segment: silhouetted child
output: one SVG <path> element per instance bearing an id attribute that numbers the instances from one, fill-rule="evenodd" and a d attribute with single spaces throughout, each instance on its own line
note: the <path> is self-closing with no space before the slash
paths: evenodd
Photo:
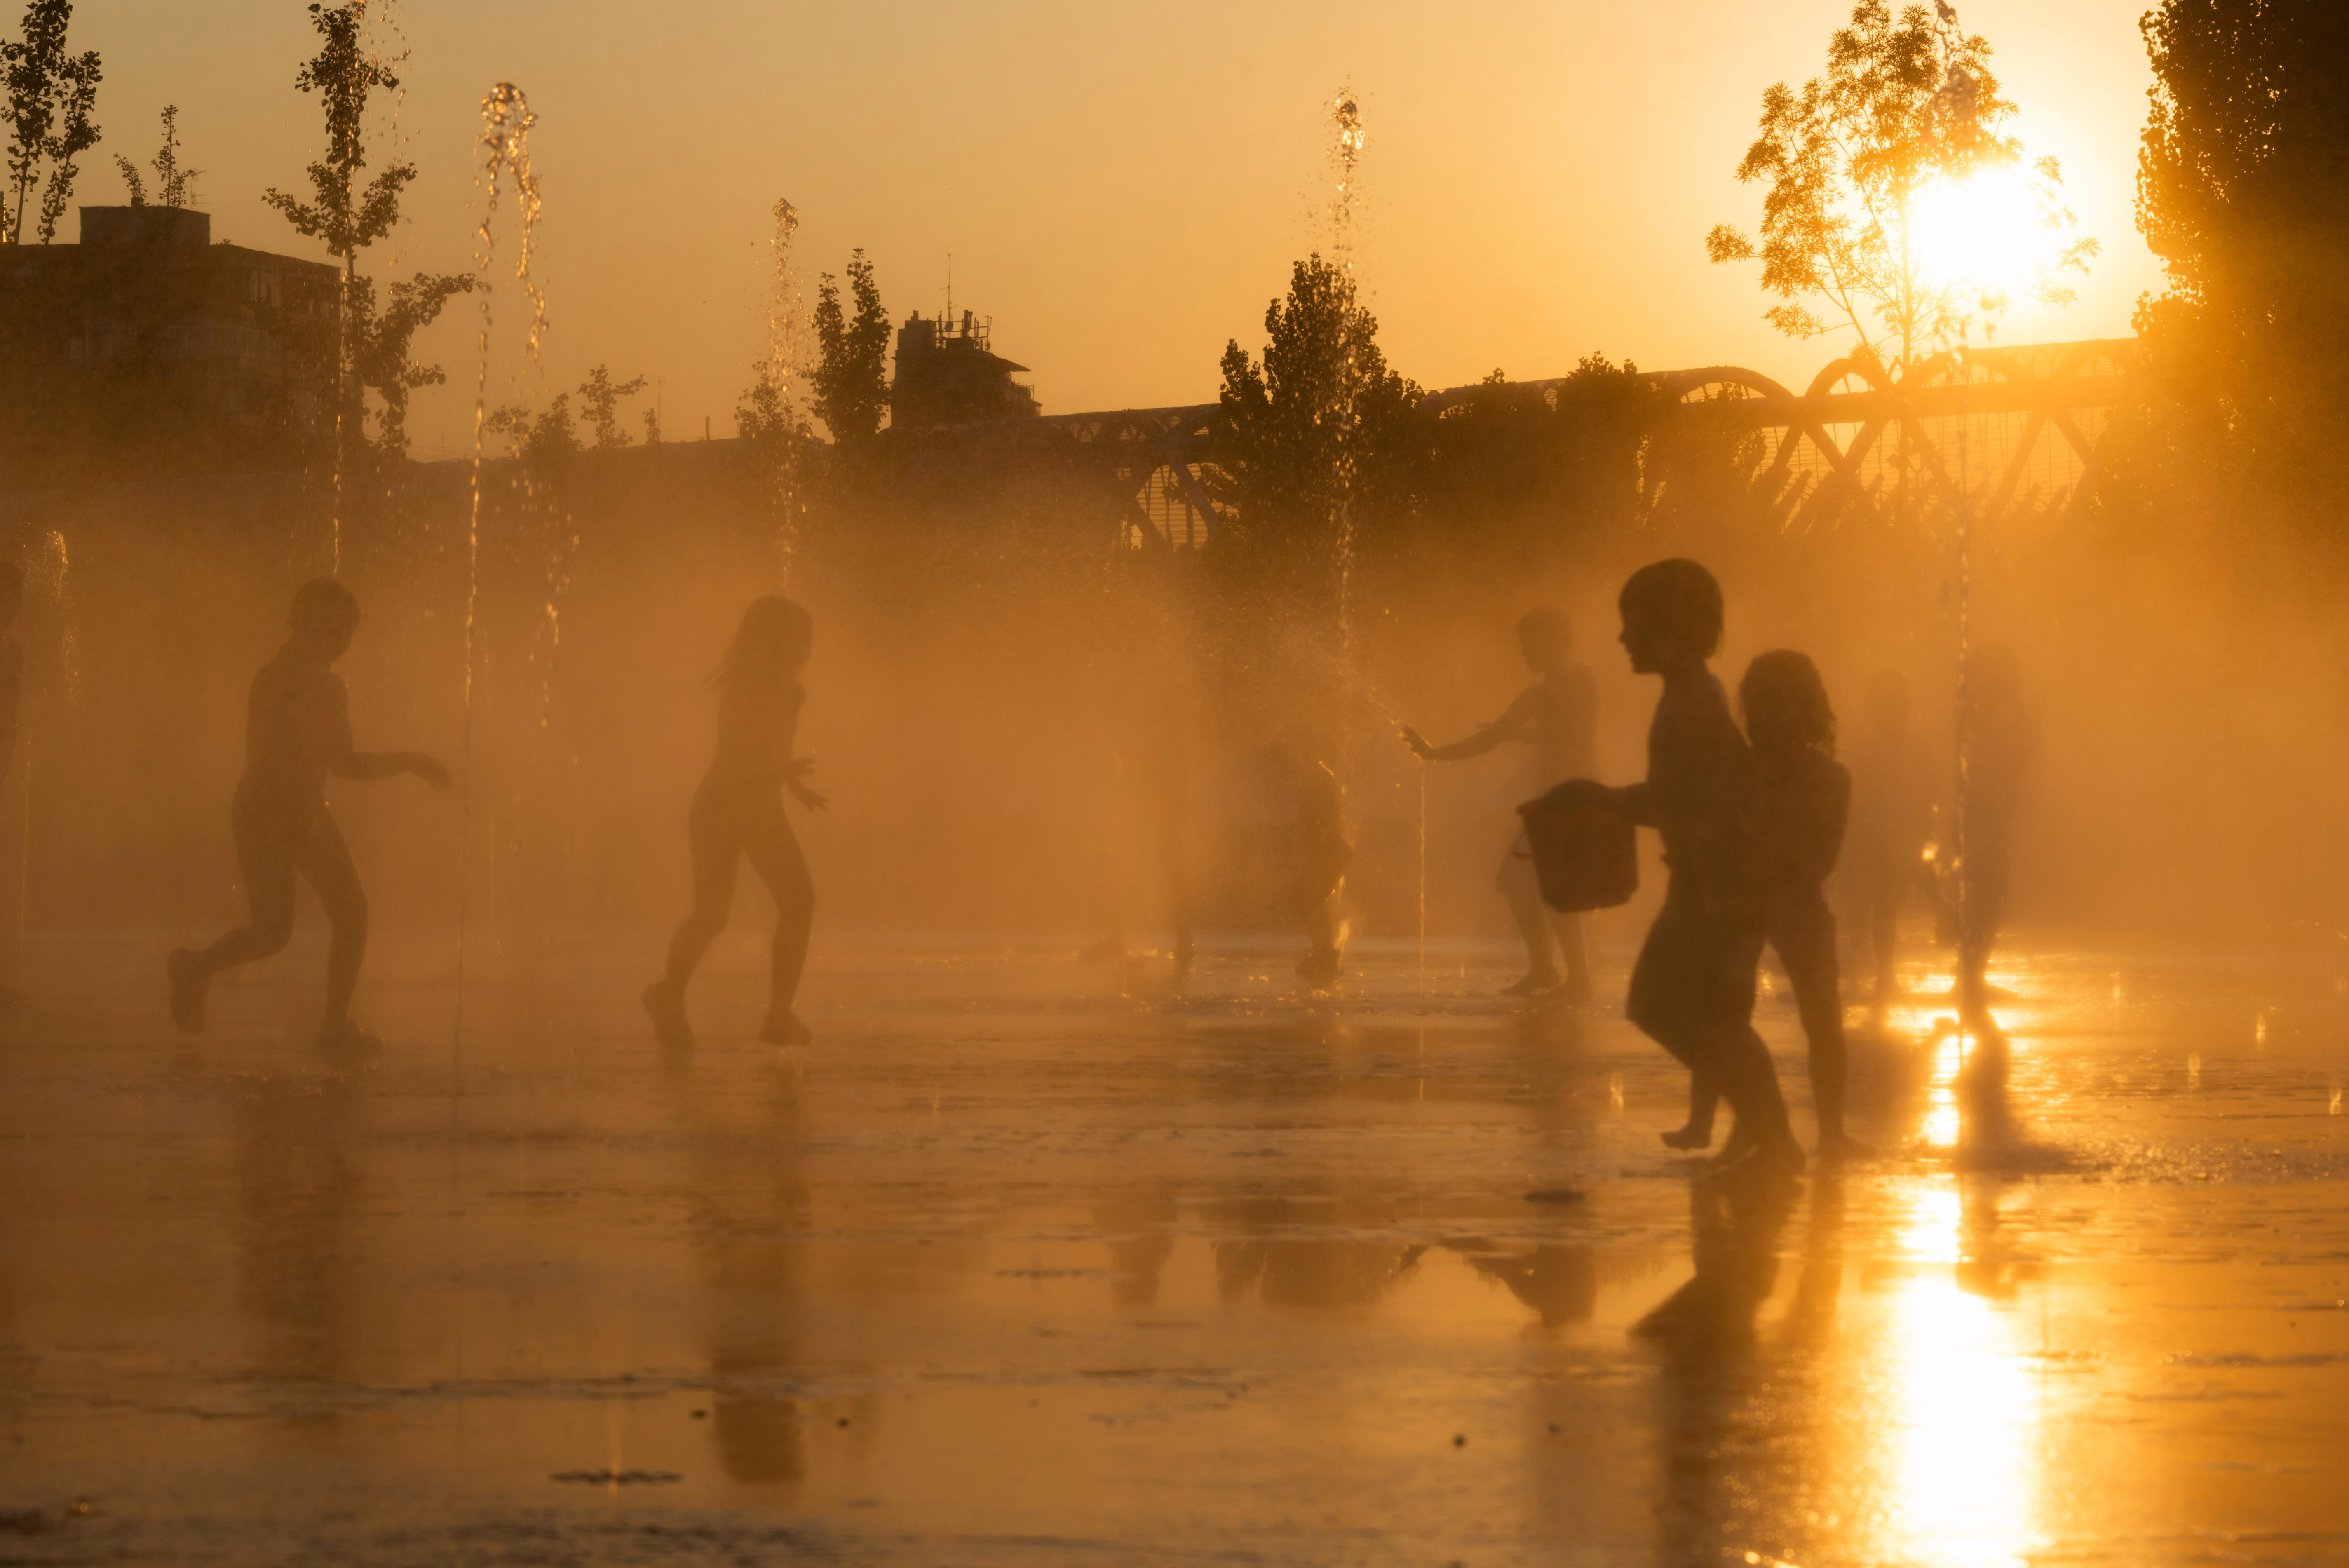
<path id="1" fill-rule="evenodd" d="M 1296 815 L 1289 843 L 1284 900 L 1293 917 L 1299 919 L 1311 947 L 1296 971 L 1311 990 L 1328 990 L 1341 974 L 1345 926 L 1340 900 L 1354 853 L 1346 833 L 1342 788 L 1335 773 L 1312 746 L 1297 739 L 1271 746 L 1268 755 L 1278 778 L 1295 792 Z"/>
<path id="2" fill-rule="evenodd" d="M 1851 792 L 1849 774 L 1834 758 L 1836 722 L 1825 688 L 1812 661 L 1802 653 L 1781 649 L 1753 659 L 1739 687 L 1753 763 L 1752 799 L 1748 810 L 1748 863 L 1761 902 L 1764 935 L 1785 968 L 1805 1033 L 1822 1158 L 1839 1158 L 1863 1152 L 1843 1131 L 1847 1063 L 1835 921 L 1823 889 L 1842 846 Z M 1704 1074 L 1692 1075 L 1689 1123 L 1661 1137 L 1670 1147 L 1700 1148 L 1709 1144 L 1718 1089 Z"/>
<path id="3" fill-rule="evenodd" d="M 367 936 L 368 908 L 353 860 L 326 799 L 327 776 L 366 781 L 411 773 L 438 791 L 450 788 L 450 774 L 438 761 L 416 752 L 365 753 L 354 750 L 345 682 L 331 667 L 347 650 L 361 618 L 357 602 L 341 583 L 324 577 L 303 585 L 293 597 L 288 640 L 254 678 L 249 695 L 245 767 L 233 795 L 231 824 L 252 918 L 202 951 L 177 950 L 168 960 L 173 1020 L 188 1034 L 202 1033 L 208 985 L 216 973 L 283 950 L 293 933 L 296 875 L 309 882 L 331 920 L 326 1002 L 319 1043 L 329 1052 L 367 1052 L 380 1045 L 348 1016 Z"/>
<path id="4" fill-rule="evenodd" d="M 2015 818 L 2037 748 L 2037 725 L 2024 701 L 2021 664 L 2011 646 L 1991 643 L 1971 654 L 1962 705 L 1961 766 L 1961 816 L 1958 878 L 1961 886 L 1959 993 L 1960 1012 L 1970 1026 L 1992 1037 L 1999 1033 L 1986 1008 L 1991 996 L 1985 971 L 2002 924 L 2010 888 Z"/>
<path id="5" fill-rule="evenodd" d="M 1709 1076 L 1733 1106 L 1744 1162 L 1764 1171 L 1796 1171 L 1803 1165 L 1766 1047 L 1750 1023 L 1762 935 L 1761 914 L 1747 869 L 1744 817 L 1750 794 L 1751 758 L 1719 682 L 1707 667 L 1723 630 L 1723 600 L 1717 581 L 1696 562 L 1674 558 L 1643 567 L 1628 580 L 1619 597 L 1621 639 L 1635 672 L 1661 675 L 1664 683 L 1649 734 L 1647 779 L 1621 789 L 1578 780 L 1551 793 L 1553 806 L 1597 804 L 1661 832 L 1669 876 L 1666 898 L 1635 965 L 1626 1007 L 1631 1021 L 1692 1070 Z"/>
<path id="6" fill-rule="evenodd" d="M 1851 749 L 1852 808 L 1842 877 L 1867 931 L 1875 974 L 1871 1003 L 1879 1019 L 1898 993 L 1897 943 L 1899 911 L 1911 890 L 1930 881 L 1922 856 L 1933 831 L 1935 788 L 1933 768 L 1921 738 L 1911 731 L 1909 685 L 1900 673 L 1886 670 L 1870 679 L 1864 711 L 1864 726 Z"/>
<path id="7" fill-rule="evenodd" d="M 1541 678 L 1522 691 L 1499 718 L 1450 746 L 1432 746 L 1409 726 L 1402 730 L 1403 740 L 1424 761 L 1460 761 L 1486 754 L 1506 742 L 1526 743 L 1532 751 L 1536 794 L 1545 793 L 1561 782 L 1595 775 L 1598 691 L 1589 669 L 1570 657 L 1571 622 L 1562 610 L 1546 606 L 1527 612 L 1516 626 L 1526 664 Z M 1495 886 L 1507 902 L 1526 944 L 1529 966 L 1527 975 L 1504 989 L 1504 995 L 1534 995 L 1564 986 L 1568 1000 L 1586 1001 L 1590 993 L 1583 918 L 1552 911 L 1543 901 L 1525 832 L 1520 827 L 1501 862 Z"/>
<path id="8" fill-rule="evenodd" d="M 815 889 L 781 797 L 787 789 L 806 809 L 823 809 L 828 803 L 802 782 L 814 761 L 793 756 L 796 724 L 806 695 L 799 679 L 812 652 L 812 624 L 804 607 L 787 598 L 767 595 L 750 605 L 712 684 L 719 694 L 715 756 L 692 802 L 688 823 L 694 887 L 694 908 L 672 938 L 665 976 L 646 990 L 643 1002 L 664 1044 L 690 1045 L 692 1037 L 684 1007 L 685 989 L 708 949 L 728 922 L 740 863 L 746 858 L 773 896 L 779 913 L 771 947 L 770 1005 L 759 1038 L 778 1044 L 804 1044 L 812 1034 L 792 1010 L 812 930 Z"/>

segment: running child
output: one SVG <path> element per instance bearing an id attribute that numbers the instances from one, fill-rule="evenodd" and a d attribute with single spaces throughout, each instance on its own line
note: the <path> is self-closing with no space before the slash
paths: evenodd
<path id="1" fill-rule="evenodd" d="M 749 606 L 724 660 L 710 680 L 719 695 L 715 757 L 693 799 L 688 824 L 694 886 L 694 908 L 674 934 L 664 976 L 645 990 L 643 1001 L 663 1044 L 688 1047 L 693 1040 L 684 1006 L 685 989 L 709 946 L 727 924 L 740 862 L 747 859 L 776 900 L 778 918 L 771 947 L 770 1004 L 759 1038 L 781 1044 L 806 1043 L 812 1033 L 792 1010 L 812 930 L 814 894 L 812 877 L 781 803 L 786 789 L 806 809 L 822 810 L 829 804 L 802 782 L 814 761 L 792 756 L 796 725 L 806 695 L 799 679 L 812 652 L 812 622 L 803 607 L 784 597 L 766 596 Z"/>
<path id="2" fill-rule="evenodd" d="M 209 983 L 218 972 L 273 955 L 285 948 L 294 928 L 296 876 L 309 882 L 328 914 L 331 929 L 321 1048 L 333 1054 L 366 1054 L 381 1046 L 348 1015 L 368 935 L 368 907 L 355 865 L 326 801 L 326 777 L 371 781 L 410 773 L 440 792 L 450 788 L 450 775 L 438 761 L 413 751 L 366 754 L 354 750 L 345 681 L 331 668 L 348 649 L 360 621 L 359 606 L 347 588 L 331 578 L 318 578 L 301 586 L 291 603 L 289 639 L 255 676 L 249 692 L 246 765 L 233 797 L 230 820 L 250 909 L 250 921 L 201 951 L 177 950 L 167 961 L 173 1019 L 182 1033 L 202 1033 Z"/>

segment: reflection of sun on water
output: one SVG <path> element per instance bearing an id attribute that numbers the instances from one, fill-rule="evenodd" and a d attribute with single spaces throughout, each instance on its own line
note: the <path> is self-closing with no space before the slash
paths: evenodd
<path id="1" fill-rule="evenodd" d="M 2033 1532 L 2033 1457 L 2043 1414 L 2038 1382 L 2016 1353 L 2012 1313 L 1959 1288 L 1953 1269 L 1934 1271 L 1904 1282 L 1894 1303 L 1893 1374 L 1898 1385 L 1891 1457 L 1901 1562 L 1968 1568 L 2023 1563 L 2038 1543 Z M 1912 1256 L 1956 1262 L 1961 1245 L 1960 1197 L 1954 1190 L 1920 1192 L 1904 1239 Z"/>

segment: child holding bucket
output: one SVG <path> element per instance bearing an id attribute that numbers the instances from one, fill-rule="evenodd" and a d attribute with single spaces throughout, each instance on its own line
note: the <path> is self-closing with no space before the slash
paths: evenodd
<path id="1" fill-rule="evenodd" d="M 1667 897 L 1634 967 L 1626 1007 L 1631 1021 L 1690 1069 L 1715 1085 L 1737 1114 L 1737 1164 L 1760 1173 L 1793 1173 L 1803 1167 L 1768 1052 L 1750 1023 L 1763 927 L 1747 866 L 1745 815 L 1751 787 L 1751 759 L 1720 683 L 1707 667 L 1723 634 L 1723 605 L 1718 581 L 1698 562 L 1671 558 L 1634 572 L 1619 597 L 1623 644 L 1634 672 L 1659 675 L 1664 682 L 1648 739 L 1648 776 L 1640 784 L 1614 789 L 1588 780 L 1569 781 L 1547 797 L 1553 811 L 1596 805 L 1661 833 L 1669 875 Z"/>

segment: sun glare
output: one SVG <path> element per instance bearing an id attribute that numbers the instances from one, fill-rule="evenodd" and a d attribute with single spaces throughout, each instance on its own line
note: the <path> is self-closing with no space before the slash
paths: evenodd
<path id="1" fill-rule="evenodd" d="M 2038 198 L 2026 169 L 2017 166 L 1979 171 L 1961 180 L 1938 180 L 1920 193 L 1910 214 L 1917 257 L 1930 277 L 1948 286 L 2003 292 L 2016 288 L 2030 278 L 2047 242 Z"/>

